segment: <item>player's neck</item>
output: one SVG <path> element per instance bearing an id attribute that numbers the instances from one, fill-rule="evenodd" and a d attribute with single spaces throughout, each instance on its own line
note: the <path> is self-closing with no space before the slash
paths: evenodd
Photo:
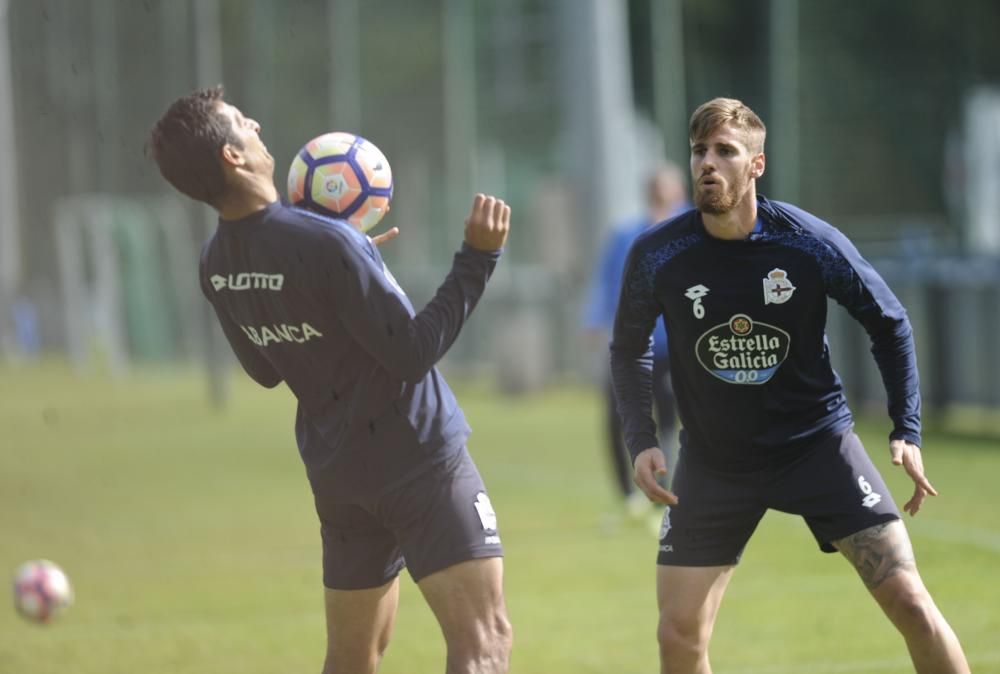
<path id="1" fill-rule="evenodd" d="M 749 237 L 756 225 L 757 215 L 757 203 L 755 189 L 751 186 L 739 203 L 731 210 L 725 213 L 714 215 L 702 212 L 702 219 L 705 228 L 709 235 L 715 238 L 723 240 L 743 240 Z"/>
<path id="2" fill-rule="evenodd" d="M 265 208 L 279 199 L 278 194 L 272 180 L 259 179 L 249 182 L 245 185 L 229 199 L 225 200 L 217 209 L 221 219 L 230 221 L 244 218 Z"/>

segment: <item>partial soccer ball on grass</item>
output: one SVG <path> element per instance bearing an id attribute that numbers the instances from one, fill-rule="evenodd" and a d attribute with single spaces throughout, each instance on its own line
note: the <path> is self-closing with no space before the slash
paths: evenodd
<path id="1" fill-rule="evenodd" d="M 15 572 L 13 584 L 14 605 L 19 614 L 31 621 L 39 623 L 47 623 L 66 610 L 73 603 L 73 591 L 67 576 L 59 566 L 49 560 L 34 560 L 23 563 Z"/>
<path id="2" fill-rule="evenodd" d="M 330 132 L 312 139 L 300 151 L 291 164 L 287 184 L 289 200 L 292 204 L 310 209 L 327 216 L 346 220 L 361 231 L 366 232 L 377 224 L 388 210 L 393 191 L 392 171 L 386 157 L 373 143 L 359 136 L 344 132 Z"/>

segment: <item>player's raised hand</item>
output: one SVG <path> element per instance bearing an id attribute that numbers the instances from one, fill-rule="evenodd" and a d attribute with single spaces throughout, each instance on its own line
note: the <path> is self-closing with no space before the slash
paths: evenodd
<path id="1" fill-rule="evenodd" d="M 501 249 L 506 241 L 509 229 L 510 213 L 510 207 L 502 200 L 490 195 L 485 195 L 480 193 L 475 196 L 469 215 L 465 221 L 465 240 L 467 244 L 478 250 L 489 252 Z"/>
<path id="2" fill-rule="evenodd" d="M 664 488 L 657 479 L 666 475 L 667 471 L 664 454 L 658 447 L 652 447 L 641 452 L 636 458 L 634 464 L 634 482 L 651 501 L 666 505 L 675 505 L 679 502 L 677 496 L 672 492 Z"/>
<path id="3" fill-rule="evenodd" d="M 395 238 L 399 235 L 400 231 L 398 227 L 392 227 L 392 228 L 381 234 L 371 237 L 372 242 L 377 246 L 379 246 Z"/>
<path id="4" fill-rule="evenodd" d="M 913 479 L 915 486 L 914 494 L 907 503 L 903 506 L 903 510 L 912 516 L 916 514 L 927 495 L 935 496 L 939 494 L 925 476 L 922 460 L 921 447 L 901 439 L 892 439 L 890 443 L 890 449 L 893 465 L 902 465 L 907 474 Z"/>

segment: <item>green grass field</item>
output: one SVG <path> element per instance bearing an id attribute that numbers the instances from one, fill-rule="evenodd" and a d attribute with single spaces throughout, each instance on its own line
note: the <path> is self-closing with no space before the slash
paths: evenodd
<path id="1" fill-rule="evenodd" d="M 61 365 L 0 368 L 0 570 L 8 574 L 23 560 L 45 556 L 62 564 L 75 584 L 77 604 L 55 624 L 44 628 L 22 621 L 11 608 L 0 610 L 0 674 L 232 674 L 319 672 L 324 646 L 318 527 L 293 439 L 293 402 L 287 390 L 265 391 L 236 375 L 230 407 L 218 413 L 206 405 L 205 384 L 197 373 L 138 375 L 115 381 L 102 376 L 74 377 Z M 511 671 L 520 674 L 627 674 L 656 671 L 653 535 L 639 523 L 608 527 L 607 516 L 616 509 L 599 442 L 598 399 L 592 391 L 564 389 L 522 398 L 505 398 L 479 387 L 456 387 L 474 430 L 469 446 L 490 488 L 506 549 L 507 595 L 516 637 Z M 770 512 L 748 547 L 722 608 L 711 652 L 716 674 L 899 673 L 911 671 L 903 645 L 843 558 L 818 552 L 804 524 L 790 516 Z M 998 443 L 928 435 L 924 452 L 929 476 L 942 494 L 908 522 L 924 579 L 958 633 L 977 673 L 1000 672 L 1000 499 L 996 487 L 1000 458 Z M 427 674 L 443 671 L 443 648 L 437 626 L 409 578 L 405 577 L 397 628 L 382 669 L 386 674 Z M 884 421 L 860 430 L 900 504 L 907 498 L 911 482 L 888 464 Z"/>

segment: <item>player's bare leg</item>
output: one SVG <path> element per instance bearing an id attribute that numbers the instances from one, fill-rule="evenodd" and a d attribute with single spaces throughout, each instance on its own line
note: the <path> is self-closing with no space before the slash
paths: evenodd
<path id="1" fill-rule="evenodd" d="M 657 565 L 657 597 L 659 609 L 658 639 L 662 674 L 711 674 L 708 653 L 708 647 L 722 598 L 734 571 L 735 566 L 690 567 Z"/>
<path id="2" fill-rule="evenodd" d="M 327 651 L 323 674 L 375 674 L 390 640 L 398 605 L 399 583 L 398 578 L 377 588 L 347 591 L 326 589 L 325 596 L 327 623 Z"/>
<path id="3" fill-rule="evenodd" d="M 502 586 L 503 567 L 502 558 L 496 557 L 462 562 L 430 575 L 421 580 L 418 585 L 441 626 L 447 645 L 447 674 L 505 674 L 508 670 L 512 638 L 512 631 L 507 615 Z"/>
<path id="4" fill-rule="evenodd" d="M 866 586 L 892 622 L 903 635 L 916 671 L 920 674 L 967 674 L 970 669 L 957 637 L 933 601 L 917 571 L 911 543 L 904 524 L 896 520 L 867 529 L 833 543 L 855 567 Z"/>

